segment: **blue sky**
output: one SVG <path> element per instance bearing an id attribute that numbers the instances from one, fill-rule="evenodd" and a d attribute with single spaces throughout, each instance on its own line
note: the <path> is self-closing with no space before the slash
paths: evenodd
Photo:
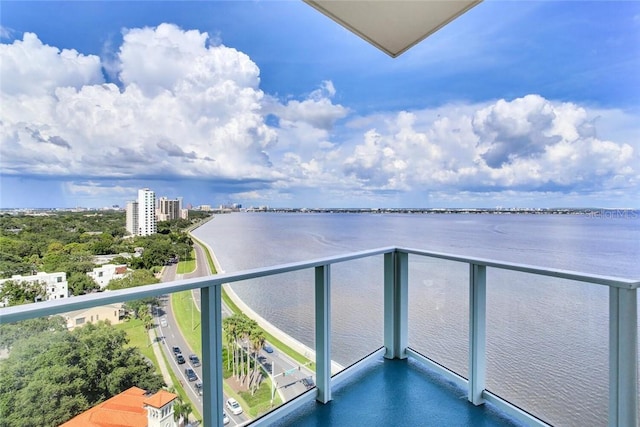
<path id="1" fill-rule="evenodd" d="M 158 196 L 181 197 L 191 205 L 233 203 L 282 207 L 640 207 L 640 1 L 545 1 L 537 2 L 485 1 L 396 59 L 391 58 L 300 1 L 58 2 L 3 1 L 0 19 L 0 207 L 100 207 L 127 203 L 141 187 L 151 187 Z"/>

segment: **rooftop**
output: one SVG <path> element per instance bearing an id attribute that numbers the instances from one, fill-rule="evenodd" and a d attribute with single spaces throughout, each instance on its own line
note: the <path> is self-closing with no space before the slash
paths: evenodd
<path id="1" fill-rule="evenodd" d="M 146 391 L 137 387 L 131 387 L 131 388 L 99 404 L 66 422 L 60 427 L 146 427 L 148 423 L 147 412 L 143 406 L 150 405 L 159 408 L 175 399 L 177 395 L 162 390 L 150 397 Z"/>

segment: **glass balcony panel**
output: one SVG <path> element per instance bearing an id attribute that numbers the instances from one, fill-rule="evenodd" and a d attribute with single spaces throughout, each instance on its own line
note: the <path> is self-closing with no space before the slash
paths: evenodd
<path id="1" fill-rule="evenodd" d="M 343 368 L 351 365 L 384 345 L 384 277 L 383 273 L 384 261 L 382 255 L 331 265 L 331 296 L 332 348 L 333 360 Z"/>
<path id="2" fill-rule="evenodd" d="M 608 345 L 609 341 L 608 288 L 603 286 L 518 272 L 489 268 L 487 274 L 487 389 L 553 425 L 607 425 L 608 409 Z"/>
<path id="3" fill-rule="evenodd" d="M 469 267 L 466 263 L 409 255 L 409 302 L 409 323 L 408 329 L 409 347 L 463 377 L 468 379 L 469 283 Z"/>
<path id="4" fill-rule="evenodd" d="M 309 378 L 312 382 L 315 377 L 315 361 L 314 284 L 315 277 L 313 268 L 270 276 L 226 284 L 224 289 L 238 309 L 257 321 L 259 326 L 265 331 L 265 342 L 257 355 L 261 370 L 259 374 L 261 389 L 253 396 L 249 379 L 240 375 L 237 379 L 227 378 L 226 385 L 242 391 L 241 395 L 247 402 L 253 402 L 253 408 L 250 412 L 251 418 L 263 415 L 283 403 L 293 399 L 308 390 Z M 251 337 L 244 340 L 246 348 L 251 348 Z M 234 417 L 234 421 L 243 421 Z"/>
<path id="5" fill-rule="evenodd" d="M 100 413 L 101 409 L 98 405 L 109 399 L 140 403 L 141 409 L 147 392 L 155 393 L 162 389 L 173 392 L 179 388 L 187 391 L 188 399 L 197 396 L 188 392 L 191 382 L 182 379 L 183 367 L 190 366 L 188 362 L 171 370 L 171 343 L 163 339 L 159 323 L 161 318 L 166 319 L 164 311 L 157 309 L 161 299 L 147 299 L 125 303 L 113 303 L 0 325 L 0 400 L 3 404 L 0 416 L 3 425 L 14 426 L 22 425 L 57 426 L 89 410 Z M 192 404 L 191 419 L 202 419 L 196 404 Z M 173 411 L 173 406 L 160 408 L 167 414 Z M 188 356 L 187 349 L 183 344 L 179 344 L 185 351 L 184 358 Z M 81 419 L 76 425 L 86 424 Z M 170 327 L 167 322 L 165 331 Z"/>

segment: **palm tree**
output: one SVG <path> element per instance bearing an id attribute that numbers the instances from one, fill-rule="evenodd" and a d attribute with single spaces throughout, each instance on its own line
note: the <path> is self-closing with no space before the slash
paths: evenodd
<path id="1" fill-rule="evenodd" d="M 177 395 L 177 397 L 174 401 L 173 407 L 174 411 L 174 420 L 179 421 L 181 419 L 188 420 L 189 415 L 193 412 L 192 407 L 190 403 L 184 401 L 174 387 L 170 387 L 169 391 Z"/>
<path id="2" fill-rule="evenodd" d="M 264 333 L 258 326 L 254 321 L 255 327 L 251 330 L 249 340 L 250 338 L 251 349 L 253 353 L 254 357 L 254 369 L 252 377 L 253 381 L 250 382 L 250 387 L 253 382 L 252 393 L 253 396 L 259 385 L 259 373 L 258 354 L 260 350 L 265 344 L 265 338 Z"/>
<path id="3" fill-rule="evenodd" d="M 227 347 L 228 370 L 231 369 L 231 364 L 233 360 L 233 368 L 232 375 L 234 375 L 235 377 L 236 371 L 235 356 L 236 352 L 235 348 L 236 336 L 236 325 L 235 316 L 233 316 L 224 318 L 223 323 L 223 329 L 225 333 L 225 339 Z M 231 354 L 231 347 L 233 350 L 233 354 Z"/>

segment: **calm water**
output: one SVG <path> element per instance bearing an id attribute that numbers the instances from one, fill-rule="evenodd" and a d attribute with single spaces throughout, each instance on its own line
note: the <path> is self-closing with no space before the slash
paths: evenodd
<path id="1" fill-rule="evenodd" d="M 209 244 L 226 272 L 309 259 L 386 246 L 402 246 L 598 274 L 631 278 L 640 278 L 640 218 L 617 215 L 601 218 L 570 215 L 523 215 L 291 214 L 240 213 L 218 216 L 193 233 Z M 489 269 L 487 275 L 487 388 L 555 425 L 606 425 L 608 408 L 608 290 L 604 287 Z M 468 344 L 468 267 L 464 264 L 410 257 L 409 345 L 466 377 Z M 382 345 L 382 256 L 332 267 L 332 348 L 335 360 L 346 366 Z M 265 318 L 313 348 L 313 270 L 257 281 L 235 284 L 234 289 L 240 297 Z"/>

